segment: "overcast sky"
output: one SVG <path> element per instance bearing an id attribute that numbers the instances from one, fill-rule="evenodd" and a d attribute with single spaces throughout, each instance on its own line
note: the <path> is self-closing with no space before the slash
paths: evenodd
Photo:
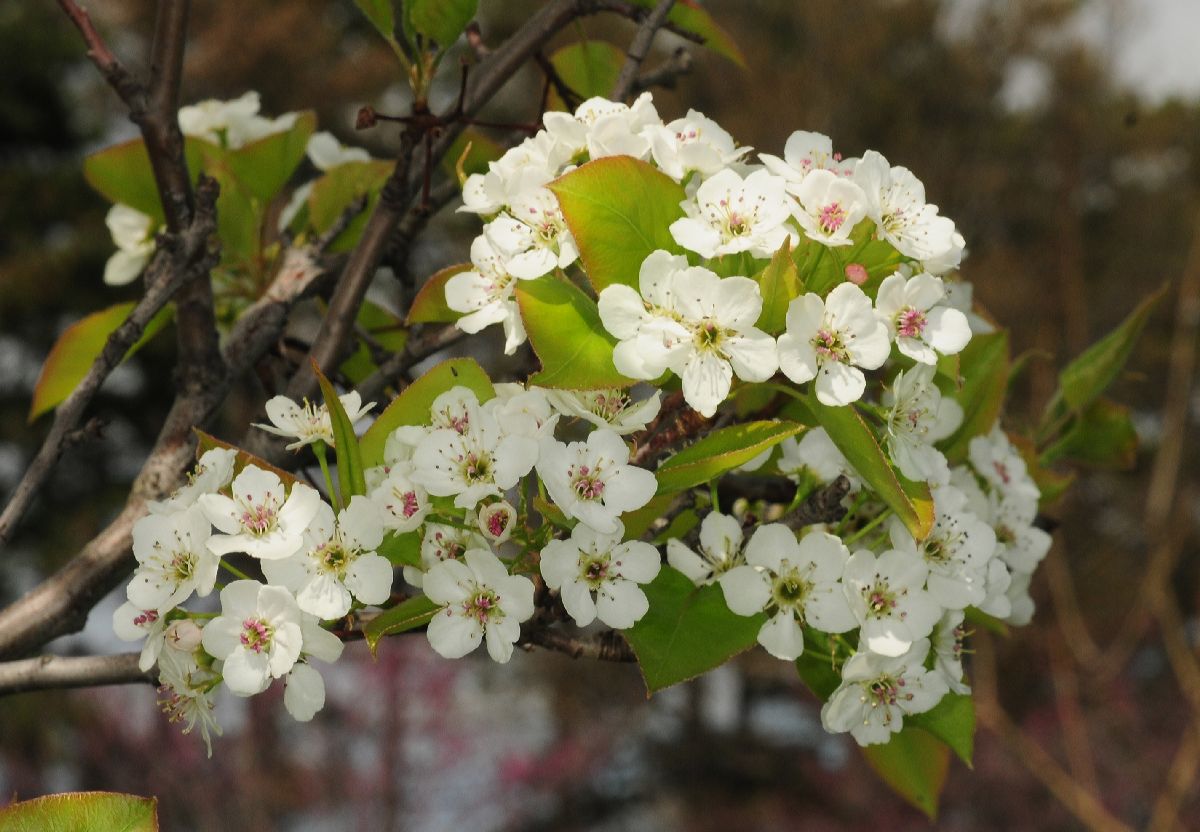
<path id="1" fill-rule="evenodd" d="M 1119 79 L 1153 100 L 1159 100 L 1173 95 L 1200 96 L 1200 0 L 1124 0 L 1114 40 L 1114 69 Z"/>

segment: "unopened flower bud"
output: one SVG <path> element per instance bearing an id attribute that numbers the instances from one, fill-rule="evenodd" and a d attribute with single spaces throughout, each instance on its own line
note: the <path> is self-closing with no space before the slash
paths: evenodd
<path id="1" fill-rule="evenodd" d="M 859 263 L 850 263 L 845 267 L 844 272 L 847 279 L 856 285 L 861 286 L 867 281 L 869 276 L 865 267 Z"/>
<path id="2" fill-rule="evenodd" d="M 202 637 L 202 630 L 191 619 L 183 619 L 170 623 L 165 632 L 165 638 L 166 644 L 177 650 L 190 653 L 200 645 Z"/>
<path id="3" fill-rule="evenodd" d="M 496 544 L 503 543 L 509 539 L 516 519 L 516 512 L 513 506 L 506 501 L 500 501 L 486 506 L 480 510 L 478 517 L 478 525 L 483 535 Z"/>

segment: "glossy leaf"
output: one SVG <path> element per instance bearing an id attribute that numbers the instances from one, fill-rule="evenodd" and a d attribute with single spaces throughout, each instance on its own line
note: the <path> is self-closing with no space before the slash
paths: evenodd
<path id="1" fill-rule="evenodd" d="M 395 26 L 393 2 L 389 0 L 354 0 L 355 4 L 373 25 L 379 33 L 389 40 L 393 39 Z"/>
<path id="2" fill-rule="evenodd" d="M 287 130 L 269 135 L 240 147 L 226 152 L 226 163 L 252 196 L 266 203 L 282 190 L 304 158 L 308 140 L 316 128 L 316 115 L 310 111 L 298 113 L 294 126 Z"/>
<path id="3" fill-rule="evenodd" d="M 766 267 L 755 278 L 763 298 L 763 308 L 756 326 L 771 335 L 778 335 L 785 331 L 785 321 L 787 310 L 791 300 L 803 294 L 804 289 L 791 254 L 789 245 L 786 241 Z"/>
<path id="4" fill-rule="evenodd" d="M 432 403 L 438 396 L 456 386 L 464 386 L 474 391 L 481 403 L 495 396 L 495 391 L 489 378 L 477 362 L 469 358 L 457 358 L 440 363 L 404 389 L 383 411 L 360 440 L 361 456 L 366 468 L 382 464 L 387 437 L 396 428 L 403 425 L 430 425 Z"/>
<path id="5" fill-rule="evenodd" d="M 1143 300 L 1117 328 L 1091 346 L 1060 372 L 1060 387 L 1047 412 L 1047 420 L 1053 420 L 1064 408 L 1079 412 L 1097 399 L 1115 379 L 1126 363 L 1153 310 L 1165 295 L 1168 287 L 1164 286 Z"/>
<path id="6" fill-rule="evenodd" d="M 547 187 L 555 194 L 580 252 L 580 258 L 591 283 L 597 292 L 616 282 L 637 288 L 640 265 L 651 252 L 660 249 L 675 253 L 683 252 L 669 231 L 670 223 L 685 215 L 679 203 L 685 198 L 684 188 L 651 165 L 627 156 L 611 156 L 589 162 L 549 183 Z"/>
<path id="7" fill-rule="evenodd" d="M 750 648 L 756 643 L 758 631 L 766 620 L 765 613 L 745 618 L 732 613 L 725 604 L 722 590 L 716 584 L 697 588 L 682 573 L 665 566 L 654 581 L 643 587 L 650 604 L 648 613 L 625 633 L 638 659 L 648 691 L 652 693 L 672 685 L 695 677 L 720 665 L 733 656 Z"/>
<path id="8" fill-rule="evenodd" d="M 989 432 L 999 416 L 1006 394 L 1010 366 L 1009 337 L 1005 331 L 975 335 L 959 355 L 959 374 L 962 389 L 947 391 L 962 406 L 964 413 L 963 423 L 958 430 L 940 446 L 952 465 L 966 459 L 970 439 Z"/>
<path id="9" fill-rule="evenodd" d="M 423 323 L 452 323 L 464 314 L 448 308 L 445 297 L 445 287 L 450 278 L 473 268 L 471 263 L 450 266 L 440 270 L 427 279 L 413 300 L 406 320 L 408 324 Z"/>
<path id="10" fill-rule="evenodd" d="M 610 43 L 598 40 L 586 40 L 570 44 L 555 51 L 549 59 L 561 79 L 579 98 L 576 104 L 593 97 L 607 97 L 614 86 L 626 59 L 625 52 Z M 566 104 L 552 86 L 549 98 L 551 109 L 567 109 Z"/>
<path id="11" fill-rule="evenodd" d="M 729 59 L 743 69 L 747 66 L 742 52 L 729 34 L 719 26 L 706 10 L 691 2 L 676 2 L 668 15 L 668 21 L 682 29 L 703 38 L 705 47 L 720 55 Z M 635 4 L 647 8 L 653 8 L 656 4 L 656 0 L 634 0 Z"/>
<path id="12" fill-rule="evenodd" d="M 973 764 L 974 739 L 976 727 L 976 720 L 974 700 L 970 695 L 951 692 L 945 695 L 934 708 L 926 712 L 906 717 L 906 725 L 922 728 L 943 742 L 970 768 Z"/>
<path id="13" fill-rule="evenodd" d="M 75 792 L 49 795 L 13 804 L 0 809 L 0 830 L 7 832 L 107 832 L 155 832 L 159 829 L 156 799 L 108 792 Z"/>
<path id="14" fill-rule="evenodd" d="M 869 764 L 895 793 L 933 819 L 937 816 L 939 798 L 948 774 L 950 750 L 945 744 L 921 728 L 906 725 L 903 730 L 893 736 L 887 744 L 863 747 L 861 751 Z"/>
<path id="15" fill-rule="evenodd" d="M 164 222 L 163 209 L 144 142 L 139 138 L 103 149 L 86 157 L 83 164 L 84 178 L 94 189 L 113 203 L 122 203 L 150 216 L 160 225 Z M 188 137 L 185 141 L 185 156 L 193 184 L 201 168 L 201 160 L 207 153 L 220 152 L 216 146 L 199 139 Z"/>
<path id="16" fill-rule="evenodd" d="M 420 531 L 401 533 L 389 531 L 385 536 L 381 545 L 377 548 L 376 552 L 387 559 L 394 565 L 406 565 L 419 567 L 421 563 L 420 551 L 422 540 L 422 536 Z"/>
<path id="17" fill-rule="evenodd" d="M 364 196 L 368 197 L 367 205 L 338 237 L 331 246 L 332 251 L 344 251 L 353 246 L 360 236 L 370 214 L 377 202 L 382 188 L 392 171 L 393 165 L 385 161 L 361 161 L 346 163 L 333 168 L 314 183 L 308 202 L 310 222 L 316 233 L 324 233 L 339 220 L 355 199 Z"/>
<path id="18" fill-rule="evenodd" d="M 404 4 L 405 16 L 410 33 L 417 33 L 435 42 L 444 49 L 454 43 L 477 12 L 478 0 L 407 0 Z"/>
<path id="19" fill-rule="evenodd" d="M 1058 460 L 1066 460 L 1105 469 L 1128 470 L 1136 463 L 1138 437 L 1131 420 L 1129 408 L 1101 397 L 1096 400 L 1074 419 L 1061 438 L 1043 452 L 1040 461 L 1043 466 Z"/>
<path id="20" fill-rule="evenodd" d="M 234 472 L 235 476 L 248 466 L 254 466 L 275 474 L 288 489 L 299 481 L 293 474 L 278 467 L 232 444 L 219 439 L 197 428 L 192 428 L 197 438 L 197 460 L 208 450 L 216 448 L 232 449 L 237 452 L 234 464 Z"/>
<path id="21" fill-rule="evenodd" d="M 408 334 L 401 320 L 386 309 L 370 301 L 364 301 L 356 317 L 357 326 L 380 347 L 391 352 L 398 352 L 403 350 L 407 341 Z M 339 369 L 352 385 L 358 385 L 378 368 L 372 357 L 372 350 L 365 341 L 359 339 L 354 353 L 342 363 Z"/>
<path id="22" fill-rule="evenodd" d="M 813 397 L 808 403 L 818 422 L 852 466 L 896 514 L 917 540 L 923 540 L 932 528 L 934 517 L 933 501 L 927 484 L 914 482 L 905 478 L 895 469 L 887 455 L 880 446 L 875 434 L 867 424 L 854 405 L 831 408 L 820 403 Z"/>
<path id="23" fill-rule="evenodd" d="M 379 641 L 385 636 L 400 633 L 427 625 L 441 608 L 441 607 L 422 594 L 407 600 L 381 613 L 366 624 L 363 629 L 369 648 L 374 656 Z"/>
<path id="24" fill-rule="evenodd" d="M 28 419 L 31 423 L 44 413 L 55 408 L 70 395 L 84 378 L 103 349 L 109 337 L 127 318 L 136 304 L 132 302 L 115 305 L 87 316 L 69 327 L 53 346 L 43 365 L 34 389 Z M 167 306 L 154 316 L 146 326 L 141 337 L 129 348 L 122 360 L 127 360 L 153 338 L 173 317 L 173 307 Z"/>
<path id="25" fill-rule="evenodd" d="M 542 364 L 542 370 L 529 379 L 530 383 L 546 387 L 573 389 L 595 389 L 609 387 L 626 387 L 636 382 L 619 373 L 614 366 L 612 356 L 616 342 L 603 327 L 595 301 L 566 279 L 551 275 L 535 280 L 517 282 L 516 298 L 530 343 Z"/>
<path id="26" fill-rule="evenodd" d="M 314 362 L 312 368 L 317 378 L 330 416 L 336 454 L 340 495 L 342 505 L 349 505 L 352 496 L 365 495 L 366 489 L 364 468 L 358 440 L 355 434 L 354 428 L 340 400 L 336 390 Z"/>
<path id="27" fill-rule="evenodd" d="M 804 430 L 804 426 L 794 422 L 771 420 L 733 425 L 708 434 L 664 461 L 656 472 L 659 494 L 670 494 L 689 488 L 706 484 L 722 474 L 748 462 L 763 451 Z"/>
<path id="28" fill-rule="evenodd" d="M 634 540 L 642 537 L 658 519 L 662 517 L 675 499 L 674 495 L 657 495 L 649 500 L 645 506 L 622 515 L 621 520 L 625 530 L 625 540 Z"/>
<path id="29" fill-rule="evenodd" d="M 796 661 L 797 672 L 804 683 L 822 702 L 826 702 L 842 682 L 840 670 L 834 663 L 830 650 L 830 636 L 810 628 L 805 628 L 804 635 L 805 651 Z"/>

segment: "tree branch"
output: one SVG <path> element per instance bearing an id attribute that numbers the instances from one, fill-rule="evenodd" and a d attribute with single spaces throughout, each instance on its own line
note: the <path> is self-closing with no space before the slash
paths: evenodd
<path id="1" fill-rule="evenodd" d="M 679 47 L 672 54 L 669 60 L 660 66 L 641 75 L 634 82 L 631 93 L 635 95 L 654 88 L 674 89 L 679 78 L 690 73 L 693 67 L 693 58 L 690 52 L 684 47 Z"/>
<path id="2" fill-rule="evenodd" d="M 125 653 L 113 655 L 70 657 L 48 655 L 0 664 L 0 696 L 36 690 L 75 688 L 130 684 L 157 684 L 154 669 L 142 671 L 138 668 L 140 653 Z"/>
<path id="3" fill-rule="evenodd" d="M 532 627 L 523 632 L 518 644 L 529 649 L 535 646 L 565 654 L 575 659 L 586 659 L 624 663 L 636 662 L 636 656 L 623 635 L 615 630 L 608 630 L 591 637 L 573 637 L 556 628 Z"/>
<path id="4" fill-rule="evenodd" d="M 641 66 L 648 55 L 657 31 L 665 24 L 668 15 L 674 5 L 674 0 L 659 0 L 655 7 L 642 21 L 627 53 L 627 57 L 610 96 L 612 100 L 620 102 L 627 98 L 634 84 Z"/>

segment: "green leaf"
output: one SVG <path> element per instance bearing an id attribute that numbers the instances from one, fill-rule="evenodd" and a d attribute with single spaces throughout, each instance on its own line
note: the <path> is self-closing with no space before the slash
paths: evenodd
<path id="1" fill-rule="evenodd" d="M 949 392 L 964 409 L 963 425 L 940 446 L 952 465 L 965 460 L 970 439 L 989 432 L 999 416 L 1006 395 L 1010 364 L 1008 332 L 999 331 L 994 333 L 975 335 L 959 355 L 959 372 L 961 380 L 961 389 Z"/>
<path id="2" fill-rule="evenodd" d="M 330 414 L 336 454 L 341 501 L 343 505 L 348 505 L 352 497 L 366 494 L 365 474 L 359 443 L 354 431 L 354 426 L 347 414 L 334 387 L 313 361 L 312 369 L 318 380 L 326 406 Z"/>
<path id="3" fill-rule="evenodd" d="M 792 257 L 797 269 L 798 277 L 806 292 L 813 292 L 824 298 L 834 287 L 846 281 L 844 267 L 840 261 L 840 255 L 837 251 L 804 237 L 801 242 L 792 252 Z"/>
<path id="4" fill-rule="evenodd" d="M 931 531 L 934 519 L 934 508 L 928 485 L 911 481 L 899 474 L 879 444 L 875 434 L 864 420 L 854 405 L 827 407 L 812 397 L 808 403 L 817 421 L 827 432 L 834 443 L 854 468 L 905 524 L 910 533 L 918 540 L 923 540 Z"/>
<path id="5" fill-rule="evenodd" d="M 1059 389 L 1047 410 L 1045 421 L 1053 421 L 1064 408 L 1080 412 L 1099 397 L 1113 381 L 1124 366 L 1152 311 L 1165 295 L 1168 287 L 1165 283 L 1161 288 L 1143 300 L 1133 312 L 1114 330 L 1087 349 L 1061 372 Z"/>
<path id="6" fill-rule="evenodd" d="M 654 581 L 643 587 L 649 602 L 648 613 L 625 633 L 638 659 L 649 694 L 695 677 L 720 665 L 733 656 L 754 646 L 759 630 L 766 619 L 765 613 L 750 617 L 737 616 L 727 608 L 721 588 L 715 584 L 697 588 L 683 575 L 671 567 L 664 567 Z"/>
<path id="7" fill-rule="evenodd" d="M 969 694 L 947 693 L 930 711 L 906 717 L 906 725 L 922 728 L 944 743 L 969 767 L 973 767 L 973 754 L 976 723 L 974 700 Z"/>
<path id="8" fill-rule="evenodd" d="M 478 0 L 405 0 L 405 16 L 411 32 L 417 33 L 435 42 L 444 49 L 454 43 L 477 12 Z"/>
<path id="9" fill-rule="evenodd" d="M 445 297 L 445 287 L 450 278 L 473 268 L 471 263 L 463 263 L 443 268 L 427 279 L 411 304 L 406 322 L 410 324 L 421 323 L 452 323 L 464 314 L 448 308 Z"/>
<path id="10" fill-rule="evenodd" d="M 468 127 L 459 134 L 442 159 L 442 168 L 448 176 L 456 177 L 461 170 L 463 177 L 477 173 L 486 173 L 489 169 L 489 162 L 499 159 L 506 151 L 503 146 L 475 128 Z"/>
<path id="11" fill-rule="evenodd" d="M 622 514 L 621 519 L 625 532 L 624 536 L 626 540 L 634 540 L 639 538 L 667 511 L 674 499 L 674 495 L 658 495 L 650 499 L 647 504 L 638 509 Z"/>
<path id="12" fill-rule="evenodd" d="M 408 335 L 402 321 L 386 309 L 370 301 L 364 301 L 360 307 L 356 320 L 358 327 L 381 347 L 392 352 L 399 352 L 404 349 Z M 351 385 L 358 385 L 378 368 L 372 357 L 372 350 L 364 340 L 359 339 L 354 353 L 342 363 L 338 370 L 348 379 Z"/>
<path id="13" fill-rule="evenodd" d="M 613 363 L 613 352 L 616 342 L 602 326 L 596 303 L 579 288 L 565 278 L 551 275 L 535 280 L 519 281 L 515 294 L 530 344 L 542 363 L 542 370 L 530 378 L 530 383 L 546 387 L 573 389 L 596 389 L 610 387 L 626 387 L 636 383 L 618 372 Z"/>
<path id="14" fill-rule="evenodd" d="M 1066 460 L 1105 469 L 1128 470 L 1135 466 L 1138 438 L 1130 417 L 1130 408 L 1100 397 L 1075 418 L 1062 437 L 1043 452 L 1039 463 L 1044 466 L 1058 460 Z"/>
<path id="15" fill-rule="evenodd" d="M 613 156 L 591 161 L 549 183 L 547 187 L 555 194 L 577 245 L 588 278 L 596 291 L 616 283 L 637 287 L 640 267 L 648 254 L 660 249 L 676 254 L 683 252 L 669 231 L 669 224 L 685 215 L 679 204 L 686 198 L 683 187 L 647 163 L 625 156 Z"/>
<path id="16" fill-rule="evenodd" d="M 946 745 L 922 729 L 906 725 L 903 730 L 893 736 L 887 744 L 867 746 L 861 749 L 868 763 L 895 793 L 933 819 L 937 816 L 939 798 L 948 773 L 950 750 Z"/>
<path id="17" fill-rule="evenodd" d="M 790 301 L 805 292 L 791 254 L 789 242 L 785 241 L 768 265 L 754 278 L 759 285 L 764 304 L 756 326 L 771 335 L 778 335 L 786 329 L 785 318 Z"/>
<path id="18" fill-rule="evenodd" d="M 248 466 L 254 466 L 275 474 L 288 489 L 299 481 L 293 474 L 269 463 L 261 458 L 213 436 L 197 428 L 192 429 L 198 440 L 197 449 L 197 460 L 208 450 L 216 448 L 232 449 L 237 452 L 234 465 L 234 472 L 235 476 Z"/>
<path id="19" fill-rule="evenodd" d="M 87 316 L 69 327 L 53 346 L 43 365 L 34 389 L 28 419 L 31 423 L 44 413 L 55 408 L 70 395 L 84 378 L 103 349 L 109 337 L 127 318 L 136 304 L 132 302 L 115 305 Z M 153 338 L 173 317 L 173 306 L 166 306 L 151 319 L 140 337 L 128 350 L 122 360 L 127 360 Z"/>
<path id="20" fill-rule="evenodd" d="M 730 426 L 708 434 L 696 442 L 665 460 L 657 470 L 658 494 L 663 495 L 706 484 L 723 473 L 746 463 L 765 450 L 804 430 L 804 426 L 795 422 L 769 420 L 752 422 Z"/>
<path id="21" fill-rule="evenodd" d="M 390 41 L 394 38 L 395 23 L 394 16 L 394 10 L 392 0 L 354 0 L 355 4 L 384 38 Z"/>
<path id="22" fill-rule="evenodd" d="M 401 425 L 427 425 L 431 423 L 431 407 L 436 397 L 456 386 L 464 386 L 474 391 L 481 403 L 493 397 L 495 392 L 490 379 L 475 360 L 468 358 L 458 358 L 439 363 L 403 390 L 385 409 L 365 433 L 360 442 L 362 460 L 368 468 L 382 463 L 387 436 Z"/>
<path id="23" fill-rule="evenodd" d="M 142 139 L 135 139 L 100 150 L 86 157 L 83 164 L 84 178 L 94 189 L 113 203 L 122 203 L 150 216 L 160 225 L 164 222 L 163 210 L 147 151 Z M 193 185 L 201 168 L 201 160 L 206 153 L 221 152 L 218 147 L 202 140 L 190 137 L 185 140 L 185 156 Z"/>
<path id="24" fill-rule="evenodd" d="M 415 531 L 404 533 L 389 531 L 376 552 L 387 559 L 394 565 L 407 565 L 417 567 L 421 566 L 420 552 L 422 541 L 422 535 L 420 531 Z"/>
<path id="25" fill-rule="evenodd" d="M 257 263 L 262 241 L 262 229 L 265 205 L 253 196 L 246 186 L 225 163 L 210 162 L 207 166 L 208 171 L 218 182 L 220 189 L 217 201 L 217 216 L 218 236 L 221 242 L 221 262 L 225 264 L 236 264 L 253 269 Z"/>
<path id="26" fill-rule="evenodd" d="M 579 103 L 593 97 L 607 97 L 614 87 L 626 58 L 625 53 L 611 43 L 596 40 L 574 42 L 559 49 L 552 54 L 549 60 L 566 86 L 579 96 Z M 566 104 L 552 87 L 549 101 L 551 109 L 567 109 Z"/>
<path id="27" fill-rule="evenodd" d="M 685 31 L 695 34 L 703 39 L 705 47 L 733 62 L 743 69 L 747 67 L 744 55 L 728 33 L 718 25 L 706 10 L 690 2 L 676 2 L 668 15 L 668 21 L 678 26 Z M 635 4 L 647 8 L 652 8 L 657 4 L 655 0 L 634 0 Z"/>
<path id="28" fill-rule="evenodd" d="M 804 633 L 805 652 L 796 660 L 797 671 L 802 681 L 822 702 L 827 701 L 840 685 L 842 680 L 839 668 L 834 664 L 830 649 L 830 640 L 828 635 L 806 627 Z"/>
<path id="29" fill-rule="evenodd" d="M 1008 624 L 982 611 L 975 607 L 967 607 L 964 612 L 965 621 L 969 623 L 982 627 L 990 632 L 994 633 L 1003 637 L 1008 637 L 1010 633 Z"/>
<path id="30" fill-rule="evenodd" d="M 159 829 L 156 799 L 108 792 L 76 792 L 50 795 L 12 804 L 0 809 L 0 829 L 4 832 L 99 832 L 155 832 Z"/>
<path id="31" fill-rule="evenodd" d="M 367 205 L 336 239 L 330 247 L 333 252 L 350 250 L 360 237 L 372 210 L 378 201 L 380 192 L 392 171 L 394 164 L 384 161 L 374 160 L 344 163 L 332 169 L 315 181 L 308 203 L 310 223 L 317 233 L 324 233 L 339 220 L 354 200 L 364 196 L 368 197 Z"/>
<path id="32" fill-rule="evenodd" d="M 264 202 L 268 202 L 282 190 L 304 158 L 308 141 L 316 128 L 316 115 L 309 110 L 298 114 L 295 124 L 287 131 L 272 134 L 225 153 L 226 164 L 251 195 Z"/>
<path id="33" fill-rule="evenodd" d="M 688 509 L 677 514 L 665 528 L 654 537 L 652 543 L 657 546 L 666 545 L 667 541 L 673 538 L 682 539 L 700 524 L 700 515 L 693 509 Z"/>
<path id="34" fill-rule="evenodd" d="M 436 604 L 424 595 L 411 598 L 381 613 L 366 624 L 362 630 L 373 656 L 376 652 L 378 643 L 384 636 L 403 632 L 427 625 L 442 607 Z"/>

